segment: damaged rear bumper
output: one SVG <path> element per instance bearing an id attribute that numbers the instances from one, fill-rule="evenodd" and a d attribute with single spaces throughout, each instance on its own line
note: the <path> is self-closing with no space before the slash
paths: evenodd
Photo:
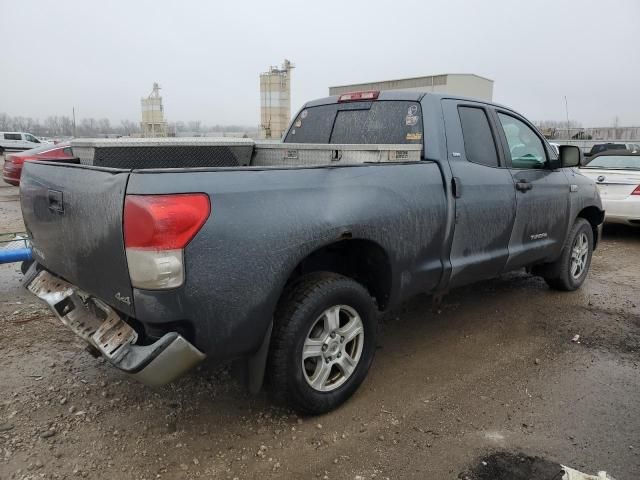
<path id="1" fill-rule="evenodd" d="M 177 332 L 168 332 L 151 345 L 135 345 L 139 335 L 130 325 L 126 323 L 114 309 L 98 299 L 90 296 L 73 285 L 43 270 L 38 271 L 35 263 L 26 274 L 24 284 L 28 290 L 49 305 L 54 314 L 70 329 L 98 351 L 115 367 L 131 375 L 143 383 L 154 386 L 166 384 L 194 367 L 204 359 L 205 355 Z"/>

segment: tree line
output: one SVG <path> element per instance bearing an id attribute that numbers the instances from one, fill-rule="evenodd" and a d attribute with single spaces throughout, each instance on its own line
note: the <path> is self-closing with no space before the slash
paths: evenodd
<path id="1" fill-rule="evenodd" d="M 5 113 L 0 113 L 0 131 L 14 131 L 27 132 L 40 137 L 90 137 L 111 135 L 132 136 L 139 135 L 141 131 L 140 123 L 124 119 L 117 124 L 112 124 L 109 119 L 81 118 L 74 123 L 73 118 L 66 116 L 49 116 L 42 120 L 36 118 L 20 116 L 11 116 Z M 200 121 L 178 121 L 168 123 L 168 134 L 175 134 L 183 132 L 198 135 L 203 135 L 209 132 L 245 132 L 249 133 L 257 131 L 257 127 L 234 125 L 217 125 L 209 126 Z"/>

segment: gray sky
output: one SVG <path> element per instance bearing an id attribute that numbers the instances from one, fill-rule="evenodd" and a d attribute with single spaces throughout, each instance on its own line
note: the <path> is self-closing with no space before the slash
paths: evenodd
<path id="1" fill-rule="evenodd" d="M 640 125 L 640 0 L 554 0 L 334 1 L 180 1 L 0 0 L 0 29 L 3 44 L 0 77 L 0 112 L 43 118 L 49 115 L 70 115 L 74 105 L 79 117 L 140 120 L 140 97 L 148 94 L 154 81 L 161 83 L 167 120 L 201 120 L 208 124 L 259 124 L 259 73 L 289 57 L 296 64 L 292 80 L 293 112 L 305 101 L 328 95 L 328 86 L 442 73 L 474 73 L 494 79 L 494 101 L 511 106 L 533 120 L 565 119 L 564 96 L 568 97 L 569 117 L 588 126 L 610 126 L 617 115 L 621 125 Z"/>

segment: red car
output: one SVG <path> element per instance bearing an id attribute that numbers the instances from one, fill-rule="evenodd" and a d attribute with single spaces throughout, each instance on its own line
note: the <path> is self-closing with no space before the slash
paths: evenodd
<path id="1" fill-rule="evenodd" d="M 79 163 L 78 158 L 73 156 L 69 142 L 57 144 L 47 144 L 25 151 L 6 155 L 5 158 L 3 172 L 3 180 L 7 183 L 17 186 L 19 185 L 23 164 L 26 160 L 41 161 L 60 161 L 74 163 Z"/>

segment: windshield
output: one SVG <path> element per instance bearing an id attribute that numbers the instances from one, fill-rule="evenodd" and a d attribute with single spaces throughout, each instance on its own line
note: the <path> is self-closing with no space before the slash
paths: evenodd
<path id="1" fill-rule="evenodd" d="M 596 158 L 583 168 L 619 169 L 629 169 L 640 170 L 640 156 L 615 156 L 604 156 Z"/>
<path id="2" fill-rule="evenodd" d="M 332 104 L 306 108 L 300 112 L 294 121 L 285 139 L 285 143 L 319 143 L 342 144 L 422 144 L 422 117 L 419 103 L 408 101 L 377 101 L 375 102 L 357 102 Z"/>

